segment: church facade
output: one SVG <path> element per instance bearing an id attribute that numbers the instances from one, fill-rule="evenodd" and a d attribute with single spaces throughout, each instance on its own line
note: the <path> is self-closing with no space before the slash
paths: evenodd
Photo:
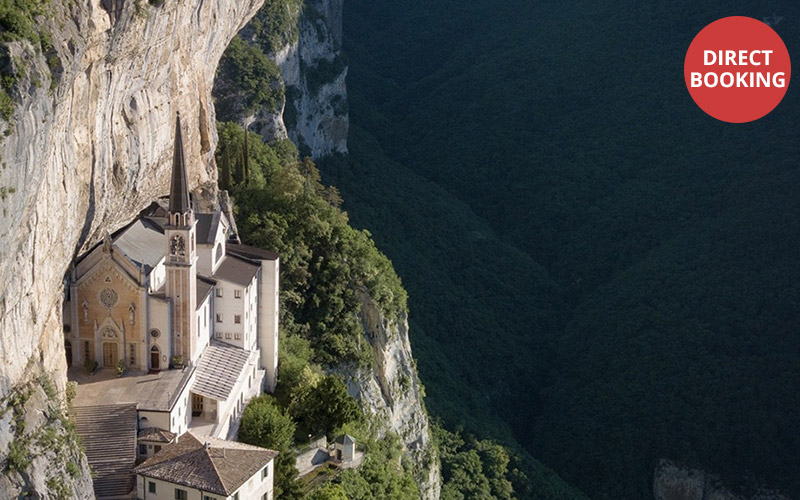
<path id="1" fill-rule="evenodd" d="M 138 392 L 129 396 L 138 404 L 138 431 L 154 427 L 179 436 L 191 427 L 205 435 L 224 438 L 232 432 L 248 398 L 275 389 L 278 357 L 278 312 L 279 256 L 274 253 L 240 244 L 232 229 L 233 224 L 222 210 L 196 214 L 189 192 L 180 121 L 177 117 L 170 197 L 148 206 L 135 221 L 110 236 L 76 261 L 68 276 L 64 311 L 66 356 L 69 366 L 115 368 L 126 373 L 125 379 L 138 374 L 143 378 L 136 386 L 158 387 L 157 394 Z"/>

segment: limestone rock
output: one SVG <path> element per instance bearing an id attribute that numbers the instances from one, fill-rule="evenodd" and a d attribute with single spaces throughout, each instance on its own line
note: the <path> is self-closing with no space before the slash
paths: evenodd
<path id="1" fill-rule="evenodd" d="M 180 110 L 184 127 L 184 141 L 192 186 L 217 180 L 212 154 L 217 139 L 210 93 L 217 63 L 230 39 L 257 10 L 262 0 L 164 1 L 81 0 L 74 2 L 49 2 L 53 14 L 36 20 L 49 32 L 62 69 L 59 80 L 51 85 L 49 65 L 27 40 L 10 43 L 8 49 L 21 77 L 14 97 L 18 104 L 9 122 L 0 121 L 0 186 L 3 190 L 0 224 L 0 273 L 4 285 L 0 291 L 0 399 L 8 396 L 13 388 L 37 373 L 48 372 L 62 393 L 66 383 L 61 310 L 64 276 L 73 257 L 133 218 L 148 202 L 167 193 L 175 112 Z M 24 474 L 35 484 L 47 475 L 49 465 L 33 462 Z M 92 492 L 77 491 L 76 499 Z"/>
<path id="2" fill-rule="evenodd" d="M 289 135 L 298 146 L 307 145 L 314 160 L 333 153 L 347 153 L 347 139 L 349 124 L 345 78 L 347 74 L 347 67 L 343 61 L 341 52 L 342 38 L 342 14 L 343 0 L 315 0 L 307 3 L 306 9 L 313 9 L 314 15 L 303 15 L 299 24 L 299 40 L 296 45 L 288 47 L 275 56 L 287 87 L 299 89 L 299 92 L 287 93 L 287 107 L 292 107 L 293 123 L 287 123 Z"/>
<path id="3" fill-rule="evenodd" d="M 366 337 L 373 349 L 376 362 L 372 370 L 342 369 L 350 393 L 361 402 L 362 406 L 384 422 L 383 432 L 392 431 L 400 437 L 406 455 L 414 465 L 416 478 L 423 500 L 438 500 L 441 483 L 439 458 L 431 441 L 429 421 L 422 401 L 423 397 L 410 346 L 407 318 L 403 315 L 396 321 L 389 320 L 365 291 L 361 289 L 360 296 L 362 304 L 361 319 Z"/>

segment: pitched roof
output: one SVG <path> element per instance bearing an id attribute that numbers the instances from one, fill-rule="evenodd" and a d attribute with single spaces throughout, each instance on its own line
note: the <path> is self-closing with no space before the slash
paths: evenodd
<path id="1" fill-rule="evenodd" d="M 140 430 L 137 437 L 140 441 L 141 440 L 156 442 L 169 443 L 175 438 L 175 434 L 160 428 L 153 427 L 147 428 Z"/>
<path id="2" fill-rule="evenodd" d="M 217 230 L 220 224 L 223 220 L 224 215 L 222 211 L 218 210 L 212 213 L 199 213 L 194 215 L 197 221 L 196 233 L 197 244 L 211 244 L 214 242 Z"/>
<path id="3" fill-rule="evenodd" d="M 198 309 L 201 307 L 204 300 L 216 283 L 214 280 L 199 275 L 197 276 L 196 291 L 196 304 Z"/>
<path id="4" fill-rule="evenodd" d="M 354 438 L 348 434 L 345 434 L 341 436 L 337 438 L 333 441 L 337 444 L 355 444 L 355 438 Z"/>
<path id="5" fill-rule="evenodd" d="M 178 114 L 176 120 L 174 149 L 169 204 L 169 211 L 173 213 L 184 213 L 190 210 L 190 203 L 188 185 L 188 180 L 185 163 L 181 128 L 180 115 Z"/>
<path id="6" fill-rule="evenodd" d="M 164 258 L 166 248 L 163 230 L 156 224 L 145 218 L 139 218 L 131 224 L 115 237 L 114 246 L 121 251 L 131 260 L 137 264 L 152 268 L 156 266 L 160 260 Z"/>
<path id="7" fill-rule="evenodd" d="M 279 258 L 279 254 L 275 252 L 248 245 L 231 243 L 227 243 L 227 253 L 235 254 L 246 258 L 260 260 L 276 260 Z"/>
<path id="8" fill-rule="evenodd" d="M 213 275 L 214 278 L 230 282 L 244 286 L 248 286 L 261 266 L 246 259 L 231 255 L 225 255 Z"/>
<path id="9" fill-rule="evenodd" d="M 206 348 L 197 364 L 195 381 L 192 387 L 191 391 L 199 395 L 221 401 L 226 401 L 231 393 L 238 378 L 244 369 L 252 352 L 236 347 L 212 339 Z"/>
<path id="10" fill-rule="evenodd" d="M 175 442 L 165 447 L 157 454 L 135 468 L 134 472 L 141 475 L 220 495 L 230 496 L 252 477 L 265 467 L 279 454 L 275 451 L 250 445 L 206 437 L 198 438 L 189 431 Z"/>

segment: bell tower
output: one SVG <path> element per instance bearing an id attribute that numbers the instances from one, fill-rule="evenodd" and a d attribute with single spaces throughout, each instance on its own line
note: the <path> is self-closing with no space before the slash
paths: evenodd
<path id="1" fill-rule="evenodd" d="M 164 226 L 166 241 L 166 257 L 165 261 L 166 279 L 166 296 L 172 302 L 170 315 L 172 356 L 179 355 L 183 357 L 183 363 L 188 364 L 193 363 L 199 353 L 195 352 L 198 344 L 195 334 L 197 329 L 196 320 L 196 265 L 197 261 L 196 238 L 196 223 L 189 196 L 188 181 L 183 148 L 180 116 L 178 113 L 176 120 L 174 148 L 168 214 L 168 223 Z"/>

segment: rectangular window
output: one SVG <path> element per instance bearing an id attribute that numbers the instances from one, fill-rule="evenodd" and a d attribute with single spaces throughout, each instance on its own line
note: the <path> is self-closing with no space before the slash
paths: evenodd
<path id="1" fill-rule="evenodd" d="M 234 321 L 236 324 L 240 324 L 241 322 L 241 315 L 235 315 L 234 317 Z"/>
<path id="2" fill-rule="evenodd" d="M 230 332 L 226 332 L 225 334 L 225 338 L 227 339 L 231 339 L 231 334 Z"/>
<path id="3" fill-rule="evenodd" d="M 88 360 L 90 359 L 89 352 L 90 351 L 89 347 L 89 343 L 90 342 L 86 341 L 84 343 L 84 360 Z"/>
<path id="4" fill-rule="evenodd" d="M 148 481 L 148 492 L 151 493 L 155 494 L 156 492 L 156 483 L 152 482 L 153 481 Z"/>
<path id="5" fill-rule="evenodd" d="M 188 492 L 185 490 L 177 488 L 175 488 L 175 497 L 174 495 L 175 500 L 188 500 Z"/>
<path id="6" fill-rule="evenodd" d="M 140 444 L 139 447 L 139 454 L 144 456 L 145 455 L 147 454 L 147 445 L 145 444 Z"/>
<path id="7" fill-rule="evenodd" d="M 236 333 L 235 336 L 235 340 L 241 340 L 241 335 L 240 333 Z"/>
<path id="8" fill-rule="evenodd" d="M 129 365 L 133 367 L 136 363 L 135 349 L 135 345 L 130 343 L 129 348 Z"/>
<path id="9" fill-rule="evenodd" d="M 234 292 L 234 297 L 238 299 L 241 298 L 241 291 L 240 289 L 236 289 Z"/>
<path id="10" fill-rule="evenodd" d="M 268 476 L 269 467 L 267 465 L 262 471 L 262 476 L 261 474 L 262 480 L 267 478 Z"/>
<path id="11" fill-rule="evenodd" d="M 216 290 L 216 297 L 223 297 L 223 292 L 221 288 L 217 287 Z"/>
<path id="12" fill-rule="evenodd" d="M 216 316 L 216 322 L 218 323 L 222 323 L 222 317 L 221 313 L 217 313 Z"/>
<path id="13" fill-rule="evenodd" d="M 240 496 L 239 498 L 239 494 L 240 493 L 236 492 L 233 497 L 233 500 L 239 500 Z"/>
<path id="14" fill-rule="evenodd" d="M 158 453 L 161 449 L 161 446 L 157 445 L 155 445 L 154 448 L 154 453 Z"/>
<path id="15" fill-rule="evenodd" d="M 217 500 L 216 497 L 212 497 L 207 495 L 204 495 L 203 498 L 203 500 Z"/>
<path id="16" fill-rule="evenodd" d="M 221 332 L 215 332 L 215 337 L 218 339 L 222 339 L 223 336 Z"/>

